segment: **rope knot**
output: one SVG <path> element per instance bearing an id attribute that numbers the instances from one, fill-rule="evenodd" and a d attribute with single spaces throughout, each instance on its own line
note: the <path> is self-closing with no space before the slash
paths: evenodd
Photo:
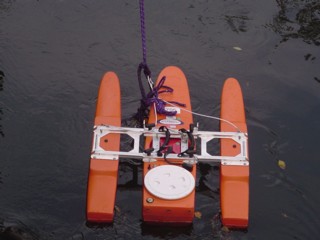
<path id="1" fill-rule="evenodd" d="M 162 114 L 168 116 L 175 116 L 177 113 L 177 111 L 169 111 L 165 109 L 166 102 L 159 98 L 159 94 L 166 92 L 169 93 L 173 92 L 173 90 L 171 87 L 164 85 L 166 78 L 167 77 L 163 76 L 157 85 L 149 92 L 144 100 L 147 106 L 152 106 L 150 105 L 155 104 L 157 113 Z M 177 102 L 172 102 L 172 101 L 169 103 L 175 103 L 175 104 L 180 106 L 185 107 L 185 104 Z M 163 89 L 164 87 L 164 90 L 160 90 Z"/>

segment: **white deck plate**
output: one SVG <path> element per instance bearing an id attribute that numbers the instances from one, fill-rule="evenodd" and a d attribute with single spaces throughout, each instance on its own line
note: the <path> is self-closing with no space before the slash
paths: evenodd
<path id="1" fill-rule="evenodd" d="M 144 184 L 147 190 L 153 195 L 162 199 L 170 200 L 174 200 L 183 198 L 189 195 L 193 190 L 195 186 L 195 180 L 192 174 L 184 168 L 172 165 L 162 165 L 164 166 L 159 166 L 152 169 L 147 173 L 144 179 Z"/>

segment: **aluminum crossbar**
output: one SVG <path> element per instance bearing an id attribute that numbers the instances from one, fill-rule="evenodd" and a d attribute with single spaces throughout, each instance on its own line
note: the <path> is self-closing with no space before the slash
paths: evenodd
<path id="1" fill-rule="evenodd" d="M 120 158 L 130 158 L 141 159 L 146 162 L 151 162 L 161 158 L 156 154 L 160 147 L 160 139 L 165 137 L 165 132 L 161 131 L 157 128 L 153 128 L 149 129 L 145 128 L 137 128 L 119 127 L 107 125 L 100 125 L 94 127 L 93 147 L 92 148 L 91 158 L 105 160 L 117 160 Z M 226 132 L 204 131 L 198 131 L 198 128 L 194 128 L 193 135 L 195 140 L 200 139 L 200 154 L 195 154 L 191 157 L 187 156 L 179 156 L 179 154 L 171 153 L 166 156 L 169 159 L 184 161 L 191 163 L 202 162 L 220 162 L 225 165 L 232 165 L 247 166 L 249 165 L 248 154 L 248 138 L 246 133 L 238 132 Z M 133 140 L 133 148 L 129 151 L 109 151 L 102 148 L 100 142 L 101 144 L 101 138 L 109 134 L 121 134 L 130 136 Z M 208 143 L 214 139 L 230 139 L 240 146 L 239 154 L 235 156 L 226 156 L 212 155 L 208 153 Z M 169 129 L 170 133 L 170 138 L 180 139 L 181 152 L 185 151 L 188 147 L 189 138 L 187 134 L 174 129 Z M 146 153 L 139 150 L 141 137 L 152 137 L 152 145 L 153 151 L 150 153 Z"/>

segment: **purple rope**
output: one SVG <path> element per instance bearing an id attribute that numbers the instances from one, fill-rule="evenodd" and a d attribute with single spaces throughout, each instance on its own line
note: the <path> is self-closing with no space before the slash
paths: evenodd
<path id="1" fill-rule="evenodd" d="M 144 0 L 140 0 L 139 2 L 140 8 L 140 16 L 141 32 L 142 43 L 143 59 L 143 64 L 146 65 L 147 65 L 146 54 L 146 43 L 145 26 L 145 21 L 144 4 Z"/>
<path id="2" fill-rule="evenodd" d="M 173 116 L 177 114 L 177 111 L 167 111 L 165 108 L 166 103 L 162 100 L 158 98 L 159 94 L 166 92 L 173 92 L 172 88 L 164 85 L 166 77 L 164 76 L 160 81 L 157 86 L 156 86 L 146 95 L 142 81 L 142 69 L 146 78 L 151 77 L 151 72 L 147 64 L 146 42 L 145 25 L 144 1 L 145 0 L 139 0 L 140 13 L 141 35 L 142 44 L 143 60 L 139 65 L 137 73 L 138 73 L 138 77 L 139 87 L 142 95 L 141 104 L 136 115 L 136 119 L 140 122 L 141 126 L 143 121 L 148 116 L 149 108 L 152 104 L 155 104 L 157 113 L 162 114 L 169 116 Z M 186 105 L 178 102 L 170 102 L 180 106 L 184 106 Z"/>

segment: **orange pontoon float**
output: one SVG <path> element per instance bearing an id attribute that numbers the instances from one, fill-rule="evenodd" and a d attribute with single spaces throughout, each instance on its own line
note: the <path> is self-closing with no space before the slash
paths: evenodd
<path id="1" fill-rule="evenodd" d="M 93 141 L 88 183 L 87 200 L 87 220 L 93 222 L 113 222 L 117 183 L 119 158 L 134 158 L 143 160 L 143 181 L 142 216 L 144 222 L 155 224 L 191 224 L 194 218 L 195 200 L 195 182 L 198 162 L 221 162 L 220 186 L 221 214 L 222 224 L 228 227 L 243 228 L 248 227 L 249 195 L 249 167 L 247 130 L 241 89 L 237 80 L 231 78 L 226 80 L 223 88 L 221 102 L 221 122 L 220 131 L 200 131 L 199 126 L 193 124 L 193 117 L 187 80 L 183 72 L 178 67 L 170 66 L 162 70 L 153 89 L 158 89 L 152 96 L 152 101 L 148 121 L 142 128 L 121 127 L 121 112 L 119 79 L 113 72 L 106 73 L 101 81 L 96 112 Z M 120 135 L 129 135 L 133 140 L 133 149 L 127 152 L 119 151 Z M 220 139 L 221 145 L 221 153 L 218 157 L 208 153 L 212 139 Z M 159 100 L 164 105 L 164 109 L 158 110 Z M 139 150 L 144 144 L 144 151 Z M 142 136 L 145 144 L 141 143 Z"/>
<path id="2" fill-rule="evenodd" d="M 220 171 L 220 189 L 221 211 L 222 221 L 223 225 L 232 227 L 245 228 L 248 226 L 249 212 L 249 161 L 244 161 L 239 164 L 232 164 L 232 161 L 227 164 L 222 160 Z M 242 93 L 240 86 L 237 80 L 233 78 L 230 78 L 225 81 L 222 92 L 221 103 L 221 118 L 228 121 L 220 121 L 220 132 L 229 132 L 234 131 L 234 127 L 230 123 L 234 124 L 239 131 L 247 135 L 247 128 L 245 116 L 245 112 Z M 241 151 L 246 152 L 246 159 L 248 160 L 248 153 L 247 144 L 242 146 L 231 139 L 221 139 L 220 146 L 221 152 L 221 156 L 238 156 Z M 247 149 L 239 149 L 244 146 Z"/>
<path id="3" fill-rule="evenodd" d="M 117 185 L 119 159 L 116 155 L 107 160 L 93 157 L 90 161 L 90 167 L 88 180 L 87 199 L 87 220 L 95 222 L 113 222 L 115 201 Z M 121 101 L 119 80 L 116 74 L 112 72 L 107 72 L 101 80 L 99 91 L 96 110 L 94 133 L 99 136 L 99 126 L 111 125 L 114 126 L 121 126 Z M 120 134 L 109 134 L 100 138 L 99 142 L 94 142 L 93 148 L 97 150 L 106 151 L 119 151 L 120 147 Z"/>

